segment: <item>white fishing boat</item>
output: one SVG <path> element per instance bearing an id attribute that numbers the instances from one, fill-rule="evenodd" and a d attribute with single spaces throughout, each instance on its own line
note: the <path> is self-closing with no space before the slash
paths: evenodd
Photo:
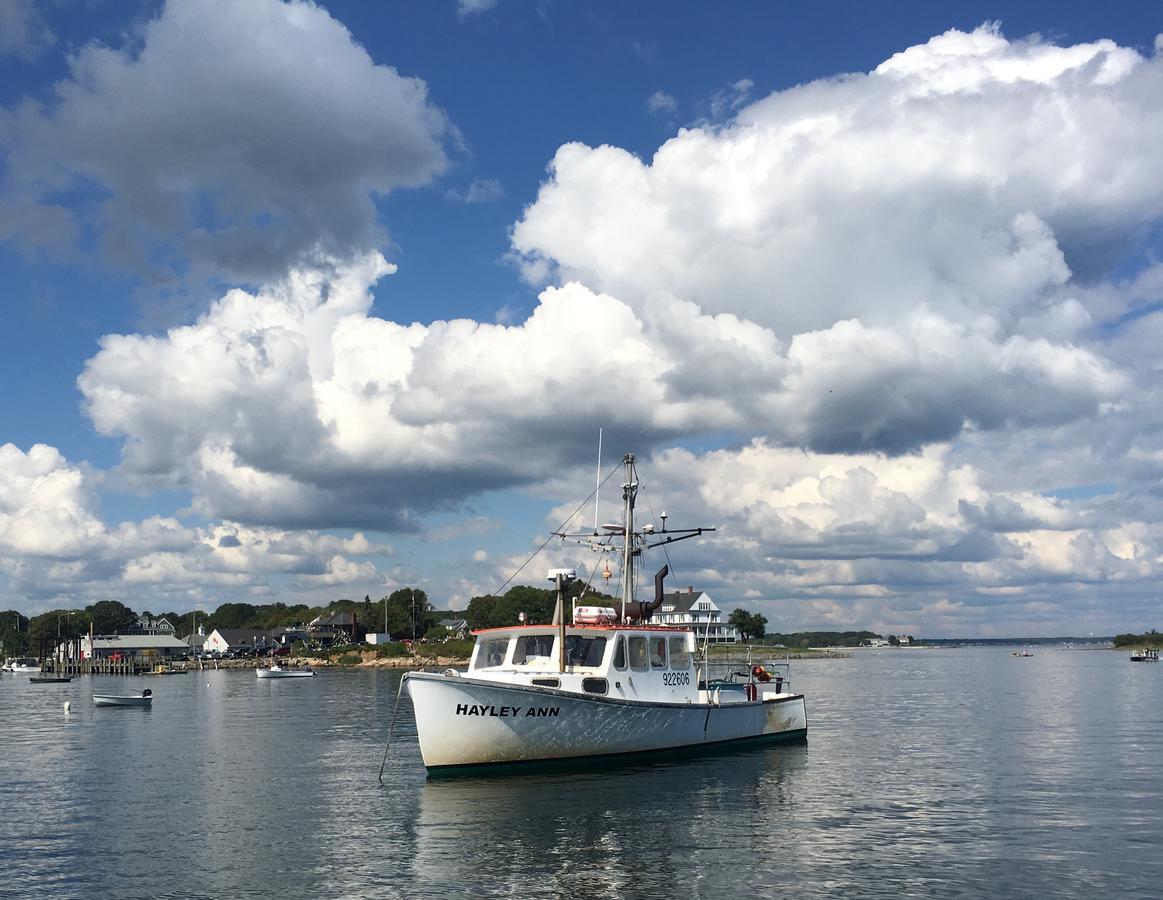
<path id="1" fill-rule="evenodd" d="M 1130 657 L 1130 661 L 1135 662 L 1159 662 L 1159 653 L 1157 649 L 1149 648 L 1133 651 Z"/>
<path id="2" fill-rule="evenodd" d="M 30 657 L 17 657 L 6 660 L 3 666 L 3 671 L 15 674 L 24 674 L 33 675 L 41 672 L 41 668 L 37 659 Z"/>
<path id="3" fill-rule="evenodd" d="M 135 694 L 128 695 L 92 694 L 93 701 L 96 706 L 144 707 L 151 707 L 153 698 L 151 689 L 145 689 Z"/>
<path id="4" fill-rule="evenodd" d="M 550 573 L 558 588 L 558 608 L 552 624 L 523 624 L 479 631 L 467 671 L 407 672 L 402 683 L 412 701 L 422 758 L 430 772 L 617 757 L 727 746 L 743 741 L 805 739 L 807 727 L 805 697 L 791 690 L 786 663 L 713 664 L 707 661 L 706 647 L 699 648 L 694 631 L 679 627 L 650 625 L 651 613 L 661 605 L 667 565 L 656 574 L 654 602 L 637 602 L 633 595 L 636 561 L 645 550 L 714 531 L 709 528 L 667 530 L 664 513 L 661 531 L 650 525 L 636 531 L 634 515 L 638 485 L 633 454 L 626 454 L 623 490 L 624 525 L 608 525 L 587 535 L 557 534 L 563 539 L 578 540 L 600 550 L 616 549 L 622 564 L 622 597 L 617 607 L 578 607 L 566 614 L 563 588 L 573 573 L 558 569 Z"/>
<path id="5" fill-rule="evenodd" d="M 288 668 L 282 667 L 276 663 L 267 668 L 260 668 L 256 669 L 256 676 L 260 679 L 287 678 L 295 678 L 314 677 L 316 672 L 308 668 L 304 669 Z"/>

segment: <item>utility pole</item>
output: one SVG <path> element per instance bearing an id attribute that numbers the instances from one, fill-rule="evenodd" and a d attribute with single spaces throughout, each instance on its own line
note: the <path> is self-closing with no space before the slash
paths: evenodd
<path id="1" fill-rule="evenodd" d="M 411 598 L 412 622 L 412 636 L 413 644 L 415 644 L 416 638 L 415 600 L 415 595 L 414 588 L 410 588 Z"/>

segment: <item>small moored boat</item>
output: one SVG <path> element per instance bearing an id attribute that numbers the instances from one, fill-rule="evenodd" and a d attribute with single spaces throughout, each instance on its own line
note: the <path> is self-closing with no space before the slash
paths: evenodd
<path id="1" fill-rule="evenodd" d="M 41 668 L 37 659 L 30 657 L 15 657 L 7 660 L 3 666 L 3 671 L 15 674 L 40 674 Z"/>
<path id="2" fill-rule="evenodd" d="M 1135 662 L 1159 662 L 1159 653 L 1157 649 L 1149 648 L 1133 651 L 1130 657 L 1130 661 Z"/>
<path id="3" fill-rule="evenodd" d="M 521 624 L 478 631 L 468 671 L 407 672 L 402 683 L 412 702 L 422 758 L 429 772 L 494 770 L 520 764 L 568 763 L 725 746 L 744 741 L 806 739 L 805 695 L 792 692 L 786 663 L 729 663 L 719 672 L 690 628 L 652 625 L 650 619 L 663 602 L 663 580 L 670 570 L 666 565 L 656 574 L 653 602 L 634 601 L 635 566 L 644 550 L 701 535 L 713 528 L 667 530 L 664 512 L 660 531 L 650 524 L 636 531 L 634 513 L 638 484 L 633 453 L 625 455 L 624 521 L 587 534 L 555 534 L 605 553 L 615 550 L 623 565 L 620 606 L 579 606 L 568 615 L 563 585 L 574 576 L 571 570 L 551 570 L 559 596 L 553 624 Z"/>
<path id="4" fill-rule="evenodd" d="M 30 683 L 70 683 L 72 679 L 71 676 L 31 676 L 29 679 Z"/>
<path id="5" fill-rule="evenodd" d="M 303 669 L 287 668 L 281 667 L 276 663 L 267 668 L 260 668 L 256 669 L 256 676 L 261 679 L 284 678 L 295 678 L 312 677 L 316 675 L 315 671 L 308 668 Z"/>
<path id="6" fill-rule="evenodd" d="M 144 707 L 151 707 L 153 697 L 151 689 L 145 689 L 136 694 L 126 695 L 92 694 L 94 705 L 101 706 Z"/>

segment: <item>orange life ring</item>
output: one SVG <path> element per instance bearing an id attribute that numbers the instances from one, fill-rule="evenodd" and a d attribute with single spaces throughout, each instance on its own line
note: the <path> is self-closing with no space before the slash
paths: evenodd
<path id="1" fill-rule="evenodd" d="M 752 670 L 752 674 L 755 678 L 757 680 L 761 682 L 770 682 L 772 675 L 761 665 L 755 665 Z"/>

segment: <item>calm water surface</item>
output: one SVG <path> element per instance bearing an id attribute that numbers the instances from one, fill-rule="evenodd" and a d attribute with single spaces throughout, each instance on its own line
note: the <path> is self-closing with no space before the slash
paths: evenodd
<path id="1" fill-rule="evenodd" d="M 771 746 L 671 763 L 568 774 L 426 780 L 408 701 L 403 699 L 383 785 L 376 780 L 399 683 L 398 671 L 334 672 L 310 680 L 258 681 L 250 671 L 213 671 L 168 678 L 78 678 L 68 685 L 31 685 L 25 677 L 0 677 L 0 895 L 52 897 L 576 897 L 727 898 L 745 895 L 804 897 L 1163 897 L 1163 665 L 1131 665 L 1125 653 L 1037 648 L 1032 658 L 1014 658 L 1008 648 L 975 649 L 862 651 L 853 659 L 793 663 L 793 683 L 808 697 L 809 739 L 805 745 Z M 90 694 L 133 687 L 154 689 L 153 709 L 94 708 Z"/>

